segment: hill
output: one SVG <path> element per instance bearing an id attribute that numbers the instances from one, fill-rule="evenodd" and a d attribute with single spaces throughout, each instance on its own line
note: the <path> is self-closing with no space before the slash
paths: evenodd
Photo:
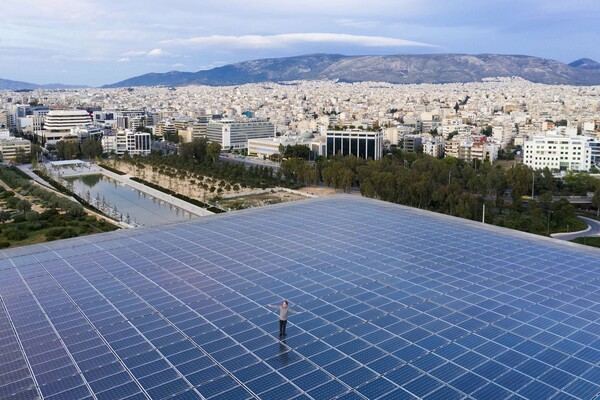
<path id="1" fill-rule="evenodd" d="M 54 83 L 42 85 L 32 83 L 10 80 L 0 78 L 0 90 L 24 90 L 47 89 L 61 89 L 78 88 L 89 87 L 82 85 L 67 85 L 58 83 Z"/>
<path id="2" fill-rule="evenodd" d="M 517 76 L 535 83 L 579 85 L 600 85 L 600 69 L 592 68 L 596 64 L 593 60 L 585 59 L 579 60 L 569 65 L 553 60 L 531 56 L 484 54 L 477 55 L 457 54 L 403 55 L 379 56 L 348 56 L 332 54 L 313 54 L 291 57 L 262 59 L 242 62 L 196 72 L 184 72 L 176 71 L 146 74 L 108 85 L 103 87 L 154 86 L 158 85 L 179 86 L 192 84 L 213 85 L 233 85 L 271 81 L 276 82 L 295 80 L 313 80 L 330 79 L 348 82 L 373 81 L 410 84 L 421 83 L 436 83 L 477 82 L 484 78 L 504 76 Z"/>

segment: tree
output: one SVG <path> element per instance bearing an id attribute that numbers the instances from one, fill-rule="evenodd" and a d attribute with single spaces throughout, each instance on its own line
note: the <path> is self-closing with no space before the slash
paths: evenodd
<path id="1" fill-rule="evenodd" d="M 200 163 L 205 161 L 207 154 L 207 139 L 203 138 L 194 138 L 192 142 L 181 144 L 179 155 L 180 159 L 187 163 L 191 162 L 195 162 Z"/>
<path id="2" fill-rule="evenodd" d="M 0 222 L 5 222 L 11 219 L 11 214 L 9 212 L 5 211 L 0 211 Z"/>
<path id="3" fill-rule="evenodd" d="M 218 161 L 221 151 L 221 145 L 217 142 L 210 142 L 206 147 L 206 153 L 208 157 L 210 157 L 213 163 L 217 161 Z"/>
<path id="4" fill-rule="evenodd" d="M 61 140 L 56 143 L 56 149 L 58 158 L 65 160 L 72 160 L 78 158 L 79 154 L 79 147 L 76 141 L 69 140 Z"/>
<path id="5" fill-rule="evenodd" d="M 597 211 L 596 216 L 599 217 L 600 217 L 600 187 L 595 190 L 592 200 L 592 204 L 596 207 Z"/>
<path id="6" fill-rule="evenodd" d="M 507 171 L 506 174 L 507 183 L 509 188 L 512 189 L 512 195 L 514 200 L 516 200 L 527 193 L 531 191 L 532 185 L 533 176 L 532 174 L 533 170 L 527 166 L 523 164 L 517 164 Z"/>
<path id="7" fill-rule="evenodd" d="M 310 149 L 306 146 L 297 144 L 295 145 L 289 145 L 285 147 L 283 155 L 284 158 L 290 158 L 294 157 L 306 160 L 310 158 Z"/>
<path id="8" fill-rule="evenodd" d="M 455 130 L 451 132 L 450 132 L 447 137 L 447 140 L 450 141 L 454 136 L 458 134 L 458 132 L 459 131 Z"/>
<path id="9" fill-rule="evenodd" d="M 23 148 L 18 148 L 16 151 L 15 162 L 18 164 L 22 164 L 29 163 L 31 160 L 31 155 L 26 152 Z"/>
<path id="10" fill-rule="evenodd" d="M 31 210 L 31 203 L 28 201 L 24 199 L 20 199 L 22 200 L 19 200 L 16 206 L 17 209 L 23 213 L 25 213 Z"/>
<path id="11" fill-rule="evenodd" d="M 42 147 L 36 143 L 32 143 L 31 148 L 31 155 L 32 169 L 38 168 L 37 167 L 37 165 L 38 159 L 42 152 Z"/>
<path id="12" fill-rule="evenodd" d="M 482 128 L 482 134 L 483 134 L 488 137 L 492 135 L 493 131 L 493 130 L 492 126 L 487 125 L 483 130 Z"/>
<path id="13" fill-rule="evenodd" d="M 100 140 L 99 140 L 93 138 L 89 138 L 82 141 L 80 145 L 82 157 L 86 159 L 91 159 L 96 158 L 101 156 L 103 152 L 103 148 Z"/>

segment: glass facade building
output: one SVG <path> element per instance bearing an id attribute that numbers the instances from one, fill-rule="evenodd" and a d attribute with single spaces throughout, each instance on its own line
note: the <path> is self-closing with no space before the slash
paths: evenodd
<path id="1" fill-rule="evenodd" d="M 383 133 L 379 131 L 374 132 L 366 131 L 327 131 L 327 156 L 329 157 L 340 154 L 345 156 L 351 154 L 359 158 L 377 160 L 381 158 L 383 153 Z"/>

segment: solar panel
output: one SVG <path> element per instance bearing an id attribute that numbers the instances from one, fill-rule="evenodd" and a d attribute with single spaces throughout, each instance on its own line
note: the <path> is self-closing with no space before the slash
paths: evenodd
<path id="1" fill-rule="evenodd" d="M 600 394 L 600 264 L 597 250 L 355 196 L 334 196 L 226 214 L 155 228 L 114 232 L 0 252 L 0 398 L 17 399 L 145 398 L 210 399 L 364 399 L 543 398 L 590 399 Z M 285 339 L 278 338 L 277 315 L 267 305 L 281 302 L 285 298 L 300 315 L 291 315 Z"/>

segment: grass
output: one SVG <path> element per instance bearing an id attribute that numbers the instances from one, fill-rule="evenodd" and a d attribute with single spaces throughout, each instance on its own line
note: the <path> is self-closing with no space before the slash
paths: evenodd
<path id="1" fill-rule="evenodd" d="M 278 192 L 276 193 L 267 193 L 243 195 L 229 198 L 216 197 L 216 200 L 221 207 L 237 210 L 287 202 L 304 198 L 303 196 L 284 192 Z"/>
<path id="2" fill-rule="evenodd" d="M 43 213 L 39 214 L 39 220 L 33 221 L 11 222 L 2 224 L 0 231 L 0 240 L 4 245 L 1 247 L 16 247 L 46 242 L 54 240 L 112 231 L 119 228 L 103 220 L 97 219 L 95 217 L 86 215 L 76 217 L 65 213 L 60 213 L 56 211 L 48 211 Z M 6 235 L 15 231 L 27 237 L 20 239 L 12 239 Z"/>
<path id="3" fill-rule="evenodd" d="M 573 242 L 586 245 L 589 246 L 596 247 L 600 248 L 600 237 L 581 237 L 571 240 Z"/>

